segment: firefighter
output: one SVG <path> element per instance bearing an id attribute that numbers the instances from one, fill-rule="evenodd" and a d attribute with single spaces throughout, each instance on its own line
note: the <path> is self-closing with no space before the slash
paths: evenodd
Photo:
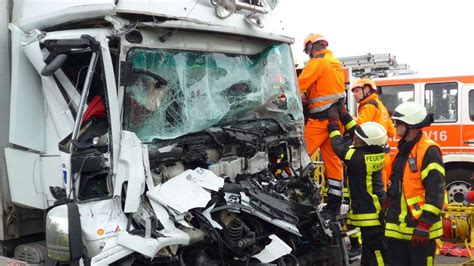
<path id="1" fill-rule="evenodd" d="M 433 115 L 428 115 L 424 106 L 411 102 L 404 102 L 397 107 L 392 115 L 395 125 L 397 136 L 401 138 L 398 144 L 398 151 L 393 161 L 389 187 L 387 193 L 387 200 L 383 206 L 387 208 L 385 219 L 385 235 L 387 239 L 387 247 L 389 251 L 387 258 L 390 265 L 432 265 L 436 247 L 435 239 L 443 235 L 443 231 L 441 219 L 441 210 L 444 204 L 445 173 L 440 146 L 435 142 L 422 133 L 422 128 L 429 126 L 433 121 Z"/>
<path id="2" fill-rule="evenodd" d="M 329 187 L 327 199 L 327 209 L 335 214 L 339 212 L 342 198 L 342 187 L 343 171 L 341 162 L 333 151 L 327 130 L 328 120 L 327 110 L 340 99 L 345 97 L 345 92 L 344 71 L 343 66 L 333 55 L 331 51 L 327 49 L 328 43 L 326 39 L 320 34 L 311 34 L 304 39 L 304 51 L 310 58 L 298 78 L 299 87 L 308 116 L 308 120 L 305 126 L 304 136 L 308 152 L 311 156 L 320 148 L 325 168 L 325 175 Z"/>
<path id="3" fill-rule="evenodd" d="M 361 265 L 384 265 L 385 250 L 383 241 L 384 233 L 382 220 L 380 215 L 382 203 L 384 202 L 386 197 L 381 176 L 385 155 L 385 149 L 387 142 L 387 133 L 385 129 L 381 124 L 374 122 L 367 122 L 355 127 L 350 133 L 354 140 L 352 147 L 345 143 L 340 133 L 338 124 L 339 116 L 336 108 L 332 107 L 329 111 L 329 122 L 328 129 L 334 151 L 337 155 L 346 165 L 348 181 L 350 210 L 348 216 L 351 225 L 360 228 L 363 243 L 362 252 Z M 344 113 L 341 117 L 344 125 L 353 121 L 348 113 Z"/>
<path id="4" fill-rule="evenodd" d="M 369 78 L 363 78 L 355 81 L 352 86 L 351 90 L 355 99 L 358 104 L 357 117 L 356 124 L 359 125 L 371 121 L 380 123 L 386 129 L 388 137 L 395 137 L 395 129 L 387 109 L 381 101 L 377 92 L 377 88 L 375 82 Z M 382 178 L 384 186 L 384 190 L 386 191 L 390 172 L 391 172 L 391 163 L 390 148 L 387 144 L 387 147 L 385 155 L 384 166 L 382 170 Z M 349 257 L 356 257 L 361 252 L 360 245 L 361 245 L 360 240 L 356 234 L 350 236 L 351 244 L 351 249 L 349 252 Z"/>
<path id="5" fill-rule="evenodd" d="M 380 99 L 377 93 L 377 89 L 374 81 L 368 78 L 356 80 L 351 88 L 351 90 L 355 99 L 358 103 L 357 121 L 357 125 L 361 125 L 363 123 L 371 121 L 380 123 L 386 129 L 388 137 L 395 137 L 395 129 L 390 117 L 389 112 Z M 382 178 L 384 182 L 384 188 L 386 191 L 390 171 L 391 173 L 391 164 L 390 149 L 387 145 L 384 167 L 382 173 Z"/>

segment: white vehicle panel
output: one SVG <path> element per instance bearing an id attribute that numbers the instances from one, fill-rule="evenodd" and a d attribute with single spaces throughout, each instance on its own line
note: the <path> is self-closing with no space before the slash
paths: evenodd
<path id="1" fill-rule="evenodd" d="M 216 16 L 214 6 L 208 1 L 180 0 L 179 1 L 165 0 L 158 1 L 138 0 L 129 0 L 127 1 L 119 1 L 117 5 L 116 12 L 143 14 L 181 19 L 187 22 L 183 22 L 178 20 L 171 20 L 158 24 L 164 27 L 176 27 L 188 29 L 223 32 L 234 34 L 265 38 L 287 42 L 293 42 L 292 38 L 285 36 L 285 30 L 282 22 L 277 15 L 271 12 L 260 16 L 264 26 L 263 29 L 248 23 L 244 20 L 245 15 L 251 13 L 246 11 L 238 11 L 226 18 L 222 19 Z M 176 8 L 177 1 L 182 6 L 181 8 Z"/>
<path id="2" fill-rule="evenodd" d="M 45 152 L 45 126 L 44 119 L 46 116 L 41 85 L 41 81 L 40 77 L 31 64 L 21 48 L 21 44 L 24 34 L 19 28 L 10 23 L 12 46 L 11 54 L 12 64 L 10 114 L 10 122 L 9 139 L 10 143 L 41 152 Z"/>
<path id="3" fill-rule="evenodd" d="M 46 197 L 47 207 L 51 206 L 55 203 L 56 199 L 52 195 L 50 191 L 50 187 L 58 187 L 62 188 L 64 186 L 62 176 L 61 161 L 59 156 L 49 156 L 47 157 L 41 157 L 41 175 L 42 179 L 43 191 Z"/>
<path id="4" fill-rule="evenodd" d="M 176 27 L 188 29 L 222 32 L 272 39 L 292 43 L 293 39 L 285 35 L 285 29 L 282 22 L 276 14 L 270 13 L 260 16 L 264 26 L 263 28 L 247 23 L 243 18 L 251 12 L 243 11 L 237 11 L 229 17 L 222 19 L 216 16 L 214 6 L 208 1 L 181 0 L 176 1 L 164 0 L 159 1 L 137 0 L 122 0 L 118 1 L 108 0 L 99 0 L 57 1 L 22 0 L 15 2 L 13 13 L 13 23 L 17 24 L 25 32 L 35 29 L 42 29 L 62 24 L 67 22 L 84 20 L 102 17 L 118 13 L 127 13 L 166 17 L 188 21 L 184 22 L 173 20 L 158 24 L 164 27 Z M 182 6 L 181 8 L 176 8 L 177 1 Z"/>
<path id="5" fill-rule="evenodd" d="M 189 236 L 184 232 L 180 230 L 175 228 L 176 229 L 165 229 L 159 232 L 164 235 L 164 237 L 154 238 L 146 238 L 136 235 L 132 235 L 127 232 L 120 232 L 118 236 L 118 243 L 124 246 L 137 252 L 150 257 L 154 257 L 159 250 L 167 246 L 176 245 L 187 245 L 190 240 Z"/>
<path id="6" fill-rule="evenodd" d="M 73 128 L 74 122 L 71 112 L 69 109 L 68 105 L 61 94 L 59 89 L 54 79 L 52 76 L 48 77 L 42 76 L 41 79 L 44 99 L 49 113 L 53 119 L 56 132 L 61 139 L 70 134 Z M 37 38 L 40 33 L 35 31 L 34 33 L 29 35 L 28 38 L 23 38 L 23 41 L 28 43 L 23 44 L 23 50 L 33 66 L 35 67 L 38 73 L 42 71 L 40 70 L 46 65 L 43 60 L 43 56 L 40 47 L 39 42 Z"/>
<path id="7" fill-rule="evenodd" d="M 10 148 L 6 148 L 5 151 L 7 168 L 9 179 L 9 186 L 11 194 L 11 198 L 12 202 L 22 206 L 41 209 L 45 209 L 46 207 L 45 197 L 43 193 L 43 187 L 41 179 L 41 173 L 40 166 L 41 162 L 40 155 L 35 153 Z"/>
<path id="8" fill-rule="evenodd" d="M 117 244 L 117 235 L 122 231 L 126 230 L 127 218 L 121 208 L 121 199 L 118 197 L 106 200 L 103 200 L 80 204 L 78 205 L 81 216 L 81 225 L 83 233 L 83 240 L 88 247 L 87 254 L 90 258 L 106 252 L 110 249 L 113 249 Z"/>
<path id="9" fill-rule="evenodd" d="M 123 163 L 127 168 L 121 168 L 127 171 L 124 174 L 128 177 L 127 196 L 125 201 L 124 212 L 127 213 L 133 213 L 137 211 L 140 204 L 140 197 L 144 191 L 145 185 L 145 172 L 143 168 L 144 166 L 142 156 L 142 146 L 140 141 L 134 133 L 126 131 L 123 131 L 120 159 L 120 163 Z M 117 189 L 121 188 L 120 182 L 119 185 Z"/>
<path id="10" fill-rule="evenodd" d="M 97 39 L 100 43 L 101 55 L 103 66 L 105 78 L 107 98 L 108 99 L 107 106 L 107 112 L 110 119 L 110 124 L 112 143 L 111 147 L 112 149 L 111 155 L 112 157 L 112 172 L 114 176 L 117 173 L 120 148 L 121 135 L 120 132 L 121 131 L 119 104 L 118 102 L 117 91 L 115 76 L 110 51 L 108 45 L 108 40 L 104 34 L 101 34 Z"/>
<path id="11" fill-rule="evenodd" d="M 115 6 L 114 0 L 85 0 L 65 1 L 55 0 L 51 1 L 35 0 L 19 0 L 15 2 L 14 0 L 12 21 L 26 32 L 36 28 L 41 29 L 68 22 L 104 16 L 107 14 L 112 14 Z"/>

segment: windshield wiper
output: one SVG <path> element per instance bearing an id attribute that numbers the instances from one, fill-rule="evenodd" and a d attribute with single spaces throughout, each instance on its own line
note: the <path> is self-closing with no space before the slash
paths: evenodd
<path id="1" fill-rule="evenodd" d="M 133 67 L 132 63 L 128 61 L 124 61 L 126 62 L 121 62 L 121 67 L 120 84 L 123 86 L 130 86 L 136 83 L 137 80 L 139 75 L 140 74 L 148 76 L 152 78 L 156 81 L 156 85 L 160 86 L 164 86 L 168 84 L 168 81 L 164 79 L 164 78 L 157 74 L 144 68 L 137 68 Z"/>
<path id="2" fill-rule="evenodd" d="M 132 68 L 132 71 L 138 74 L 142 74 L 150 77 L 154 79 L 157 83 L 157 85 L 165 86 L 169 83 L 163 78 L 157 74 L 153 72 L 143 68 Z"/>
<path id="3" fill-rule="evenodd" d="M 276 123 L 280 128 L 283 132 L 288 133 L 289 131 L 283 123 L 278 119 L 274 117 L 263 117 L 261 118 L 250 118 L 238 120 L 235 122 L 253 122 L 265 120 L 270 120 Z M 234 123 L 233 123 L 234 125 L 236 124 Z"/>

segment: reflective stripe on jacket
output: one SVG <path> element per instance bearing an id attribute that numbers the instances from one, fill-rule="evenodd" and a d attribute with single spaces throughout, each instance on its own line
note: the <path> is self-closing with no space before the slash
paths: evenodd
<path id="1" fill-rule="evenodd" d="M 310 113 L 317 113 L 326 110 L 335 102 L 339 99 L 345 97 L 345 92 L 344 69 L 342 64 L 335 58 L 330 50 L 322 50 L 319 55 L 309 60 L 302 72 L 298 78 L 299 87 L 301 93 L 306 93 L 309 106 L 308 108 Z"/>
<path id="2" fill-rule="evenodd" d="M 387 211 L 386 221 L 385 236 L 405 240 L 411 240 L 417 221 L 421 220 L 431 225 L 429 232 L 429 238 L 433 239 L 443 235 L 442 223 L 440 218 L 445 198 L 444 181 L 444 176 L 445 172 L 439 147 L 439 145 L 420 132 L 419 140 L 414 144 L 409 153 L 402 159 L 398 158 L 400 151 L 396 155 L 393 166 L 394 170 L 391 177 L 392 187 L 395 181 L 402 185 L 397 185 L 393 188 L 389 188 L 389 197 L 397 194 L 397 198 L 393 198 L 394 202 Z M 401 179 L 396 175 L 401 173 L 404 175 Z M 401 166 L 403 171 L 394 171 Z M 393 190 L 399 190 L 401 187 L 401 194 Z"/>
<path id="3" fill-rule="evenodd" d="M 410 154 L 410 158 L 415 158 L 416 160 L 417 169 L 423 169 L 420 171 L 412 172 L 408 163 L 406 163 L 403 186 L 403 190 L 407 205 L 408 208 L 415 219 L 418 219 L 423 211 L 429 211 L 436 215 L 440 215 L 440 213 L 442 206 L 434 206 L 425 202 L 425 189 L 422 182 L 428 175 L 430 171 L 435 170 L 440 172 L 444 176 L 445 173 L 444 166 L 436 162 L 431 163 L 424 169 L 421 168 L 423 159 L 427 149 L 431 146 L 435 146 L 439 148 L 438 144 L 424 135 L 423 135 L 418 143 L 415 145 Z M 443 195 L 444 197 L 444 191 L 442 191 Z"/>
<path id="4" fill-rule="evenodd" d="M 374 146 L 368 146 L 353 148 L 346 144 L 341 136 L 337 123 L 330 123 L 328 127 L 330 134 L 332 145 L 335 152 L 338 156 L 347 166 L 348 185 L 351 211 L 347 214 L 351 224 L 355 226 L 362 227 L 376 226 L 381 225 L 379 214 L 381 210 L 381 204 L 385 199 L 385 193 L 383 189 L 383 185 L 381 176 L 381 172 L 385 156 L 383 147 Z"/>

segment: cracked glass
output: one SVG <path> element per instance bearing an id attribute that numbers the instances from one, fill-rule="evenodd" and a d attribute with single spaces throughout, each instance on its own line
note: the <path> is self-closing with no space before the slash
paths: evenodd
<path id="1" fill-rule="evenodd" d="M 131 85 L 125 88 L 124 113 L 124 130 L 135 132 L 142 141 L 150 141 L 154 139 L 172 139 L 193 132 L 201 131 L 214 126 L 225 126 L 235 123 L 239 120 L 264 117 L 274 117 L 284 122 L 289 119 L 303 119 L 302 111 L 289 44 L 275 44 L 254 55 L 240 55 L 201 51 L 190 51 L 138 48 L 129 49 L 127 60 L 135 69 L 143 69 L 159 76 L 167 81 L 167 85 L 162 85 L 149 75 L 139 74 L 137 80 Z"/>

